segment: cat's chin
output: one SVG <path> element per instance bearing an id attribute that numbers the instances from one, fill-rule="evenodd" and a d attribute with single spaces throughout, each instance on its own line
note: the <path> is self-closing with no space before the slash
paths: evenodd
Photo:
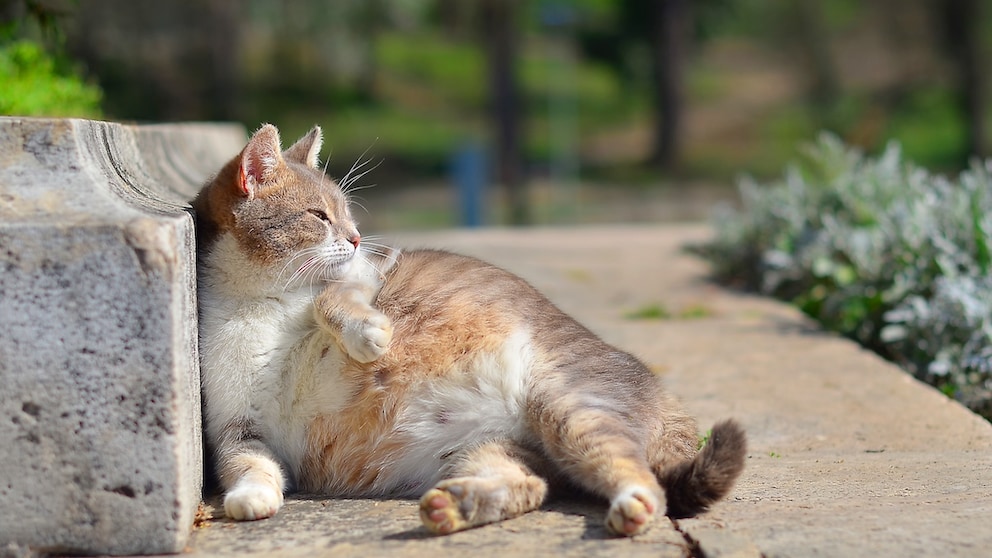
<path id="1" fill-rule="evenodd" d="M 324 279 L 327 281 L 339 281 L 345 278 L 351 269 L 352 269 L 353 259 L 349 259 L 342 262 L 329 265 L 324 275 Z"/>

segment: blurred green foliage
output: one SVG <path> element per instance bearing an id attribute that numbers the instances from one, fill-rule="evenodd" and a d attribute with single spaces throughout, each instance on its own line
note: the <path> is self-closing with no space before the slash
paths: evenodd
<path id="1" fill-rule="evenodd" d="M 954 92 L 945 86 L 931 86 L 915 90 L 897 105 L 888 124 L 887 135 L 899 139 L 907 158 L 925 166 L 943 169 L 954 168 L 959 165 L 962 159 L 962 154 L 967 152 L 967 132 L 964 115 L 960 114 Z"/>
<path id="2" fill-rule="evenodd" d="M 30 0 L 4 0 L 0 5 L 0 104 L 0 115 L 96 118 L 101 116 L 102 91 L 99 87 L 85 80 L 65 51 L 65 40 L 60 28 L 60 16 L 64 15 L 57 6 Z"/>
<path id="3" fill-rule="evenodd" d="M 100 105 L 102 91 L 96 86 L 87 83 L 79 76 L 58 70 L 55 58 L 46 52 L 39 43 L 25 40 L 17 40 L 0 45 L 0 82 L 3 86 L 0 90 L 0 115 L 97 118 L 101 115 Z"/>
<path id="4" fill-rule="evenodd" d="M 301 0 L 287 4 L 261 0 L 175 0 L 171 2 L 96 0 L 63 4 L 64 13 L 44 12 L 45 1 L 5 0 L 22 6 L 25 19 L 35 13 L 64 29 L 65 41 L 38 41 L 38 32 L 19 35 L 44 47 L 39 55 L 5 40 L 2 44 L 5 101 L 21 104 L 3 111 L 62 110 L 46 114 L 97 115 L 139 121 L 237 120 L 253 130 L 263 122 L 276 123 L 287 138 L 300 135 L 316 122 L 324 125 L 332 174 L 341 174 L 367 149 L 386 161 L 376 174 L 389 183 L 390 172 L 417 179 L 445 175 L 451 155 L 463 142 L 490 144 L 489 77 L 479 0 Z M 684 64 L 685 128 L 678 177 L 726 182 L 743 170 L 759 177 L 773 177 L 802 143 L 826 129 L 869 153 L 880 153 L 889 140 L 899 140 L 907 156 L 934 170 L 956 172 L 968 164 L 971 117 L 962 107 L 958 58 L 949 53 L 934 0 L 821 0 L 694 0 Z M 654 120 L 651 13 L 658 0 L 517 0 L 517 75 L 522 91 L 522 147 L 530 174 L 548 174 L 557 157 L 573 157 L 582 177 L 658 185 L 665 178 L 648 161 Z M 992 48 L 992 33 L 984 33 L 976 49 L 982 57 Z M 980 30 L 992 29 L 992 8 L 974 22 Z M 82 64 L 76 67 L 63 52 Z"/>

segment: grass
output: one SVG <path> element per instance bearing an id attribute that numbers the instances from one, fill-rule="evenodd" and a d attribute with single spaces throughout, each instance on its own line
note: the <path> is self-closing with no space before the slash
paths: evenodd
<path id="1" fill-rule="evenodd" d="M 630 320 L 669 320 L 673 319 L 686 320 L 705 318 L 714 315 L 711 309 L 702 304 L 691 304 L 680 309 L 674 312 L 670 310 L 662 304 L 658 303 L 646 305 L 624 314 L 624 318 Z"/>

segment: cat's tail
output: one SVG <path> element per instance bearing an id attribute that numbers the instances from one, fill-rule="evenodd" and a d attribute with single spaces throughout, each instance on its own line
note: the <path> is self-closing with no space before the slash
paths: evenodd
<path id="1" fill-rule="evenodd" d="M 674 518 L 691 517 L 706 510 L 729 493 L 744 467 L 747 449 L 747 442 L 744 430 L 735 420 L 725 420 L 714 425 L 708 439 L 703 447 L 692 460 L 684 461 L 661 472 L 658 479 L 666 491 L 667 501 L 667 516 Z"/>

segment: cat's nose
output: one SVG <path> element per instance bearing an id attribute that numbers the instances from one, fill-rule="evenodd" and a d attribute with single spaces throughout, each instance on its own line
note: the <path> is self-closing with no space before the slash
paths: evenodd
<path id="1" fill-rule="evenodd" d="M 358 248 L 361 241 L 361 236 L 358 234 L 354 235 L 348 239 L 351 244 L 357 249 Z"/>

